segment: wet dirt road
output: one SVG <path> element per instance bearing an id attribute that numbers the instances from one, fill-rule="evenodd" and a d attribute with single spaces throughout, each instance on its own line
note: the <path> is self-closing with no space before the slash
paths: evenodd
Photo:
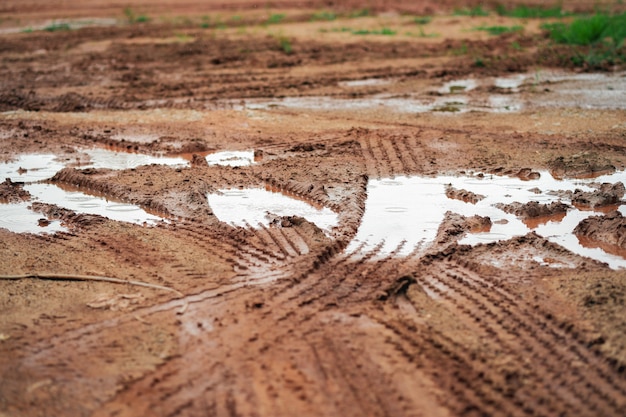
<path id="1" fill-rule="evenodd" d="M 5 2 L 0 13 L 0 199 L 0 416 L 216 416 L 344 415 L 348 416 L 621 415 L 626 407 L 625 235 L 623 170 L 626 164 L 626 78 L 622 68 L 583 73 L 544 53 L 547 40 L 535 20 L 520 22 L 494 14 L 484 17 L 454 16 L 455 2 L 423 2 L 413 8 L 390 2 L 351 2 L 332 10 L 320 2 L 283 1 L 266 8 L 245 0 L 233 2 L 142 3 L 76 5 L 70 2 Z M 475 29 L 483 24 L 525 25 L 520 33 L 494 37 Z M 429 23 L 415 23 L 421 14 L 435 14 Z M 564 2 L 564 7 L 581 8 L 584 2 Z"/>

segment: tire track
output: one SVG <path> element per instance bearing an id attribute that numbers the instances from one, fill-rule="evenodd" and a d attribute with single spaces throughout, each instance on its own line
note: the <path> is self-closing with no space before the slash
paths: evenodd
<path id="1" fill-rule="evenodd" d="M 555 364 L 560 363 L 569 363 L 582 358 L 572 354 L 570 346 L 574 340 L 554 338 L 552 334 L 545 329 L 545 323 L 541 324 L 534 323 L 527 311 L 519 308 L 509 308 L 504 298 L 492 296 L 492 292 L 482 290 L 460 277 L 458 266 L 443 264 L 425 277 L 420 277 L 419 282 L 433 292 L 450 302 L 452 306 L 474 321 L 491 337 L 496 337 L 500 345 L 505 346 L 515 353 L 516 347 L 496 336 L 503 333 L 509 334 L 523 347 L 523 351 L 531 353 L 538 359 L 540 366 L 533 367 L 536 381 L 543 381 L 544 388 L 571 406 L 591 413 L 599 411 L 608 415 L 619 412 L 620 402 L 624 397 L 618 388 L 614 386 L 600 374 L 595 373 L 597 381 L 589 384 L 587 376 L 594 373 L 595 367 L 590 365 L 584 375 L 574 369 L 568 379 Z M 553 389 L 554 385 L 561 388 L 557 390 Z M 463 276 L 470 275 L 465 270 Z M 515 354 L 522 356 L 521 352 Z"/>
<path id="2" fill-rule="evenodd" d="M 430 327 L 418 332 L 405 323 L 399 322 L 390 322 L 381 318 L 378 322 L 396 335 L 397 339 L 388 341 L 398 352 L 410 362 L 414 362 L 416 358 L 421 358 L 420 363 L 416 364 L 420 370 L 428 374 L 441 384 L 445 391 L 451 393 L 451 397 L 446 397 L 444 401 L 452 410 L 454 415 L 464 415 L 472 410 L 476 410 L 482 415 L 500 415 L 521 416 L 527 414 L 510 405 L 510 399 L 493 387 L 493 381 L 486 377 L 484 372 L 471 366 L 477 361 L 463 353 L 466 349 L 458 351 L 451 346 L 448 339 Z M 484 390 L 486 386 L 494 389 Z"/>
<path id="3" fill-rule="evenodd" d="M 520 304 L 511 290 L 507 290 L 506 284 L 488 275 L 479 275 L 472 272 L 472 263 L 463 263 L 466 265 L 458 264 L 462 272 L 467 273 L 462 277 L 473 282 L 484 289 L 494 289 L 500 296 L 503 303 L 519 310 L 521 315 L 531 318 L 533 323 L 552 337 L 562 342 L 572 341 L 576 343 L 569 345 L 569 350 L 579 358 L 583 363 L 591 365 L 606 382 L 614 389 L 616 394 L 626 398 L 626 389 L 623 384 L 617 383 L 615 379 L 625 380 L 623 376 L 609 365 L 599 352 L 589 348 L 587 341 L 582 340 L 572 325 L 557 321 L 552 314 L 548 312 L 539 305 L 527 306 Z M 455 269 L 450 265 L 451 270 Z M 499 299 L 493 302 L 500 302 Z"/>

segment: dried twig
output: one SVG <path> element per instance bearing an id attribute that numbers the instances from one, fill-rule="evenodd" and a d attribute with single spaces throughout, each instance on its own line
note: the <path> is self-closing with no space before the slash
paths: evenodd
<path id="1" fill-rule="evenodd" d="M 44 273 L 46 274 L 34 274 L 12 275 L 0 275 L 0 280 L 13 280 L 30 279 L 53 280 L 84 281 L 107 282 L 117 284 L 126 284 L 136 286 L 173 292 L 181 298 L 183 298 L 184 294 L 172 288 L 155 284 L 152 284 L 140 281 L 122 279 L 103 276 L 82 275 L 64 274 Z M 178 314 L 183 314 L 187 308 L 187 302 L 181 308 Z"/>

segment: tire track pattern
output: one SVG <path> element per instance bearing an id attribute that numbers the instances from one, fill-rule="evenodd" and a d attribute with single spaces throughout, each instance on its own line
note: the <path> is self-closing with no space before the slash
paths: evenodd
<path id="1" fill-rule="evenodd" d="M 421 131 L 417 131 L 413 133 L 400 135 L 396 134 L 387 134 L 383 132 L 373 133 L 365 129 L 359 129 L 354 132 L 360 143 L 368 174 L 372 177 L 378 179 L 392 177 L 399 175 L 409 175 L 426 171 L 430 166 L 429 152 L 422 144 L 419 138 Z"/>
<path id="2" fill-rule="evenodd" d="M 572 333 L 568 331 L 549 314 L 524 304 L 500 282 L 477 274 L 455 263 L 448 262 L 433 267 L 427 274 L 417 277 L 417 281 L 426 292 L 439 299 L 462 320 L 472 325 L 494 348 L 520 360 L 527 357 L 533 364 L 525 369 L 527 374 L 521 376 L 525 382 L 513 390 L 510 384 L 503 386 L 493 383 L 501 377 L 488 364 L 482 365 L 473 358 L 463 358 L 464 347 L 449 338 L 435 332 L 433 338 L 426 340 L 436 350 L 450 355 L 450 362 L 459 368 L 451 373 L 460 386 L 464 386 L 466 400 L 490 414 L 494 403 L 497 409 L 504 410 L 512 404 L 516 406 L 508 414 L 551 415 L 569 412 L 578 415 L 619 415 L 626 405 L 626 394 L 623 378 L 612 369 L 605 360 Z M 410 343 L 419 343 L 408 336 L 406 326 L 395 324 L 392 330 Z M 569 374 L 563 372 L 562 363 L 574 363 L 579 365 L 571 368 Z M 471 382 L 477 380 L 483 381 L 478 384 Z M 468 404 L 464 399 L 459 404 Z"/>

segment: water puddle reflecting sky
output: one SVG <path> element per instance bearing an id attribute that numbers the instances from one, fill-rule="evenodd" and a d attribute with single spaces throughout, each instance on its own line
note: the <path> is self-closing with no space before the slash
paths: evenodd
<path id="1" fill-rule="evenodd" d="M 188 164 L 188 161 L 181 157 L 176 157 L 156 156 L 145 154 L 131 152 L 115 151 L 102 148 L 95 148 L 82 151 L 89 156 L 89 162 L 81 163 L 79 168 L 83 169 L 86 168 L 107 169 L 120 170 L 136 168 L 140 166 L 152 164 L 174 166 L 184 166 Z"/>
<path id="2" fill-rule="evenodd" d="M 0 204 L 0 227 L 16 233 L 32 233 L 36 234 L 43 233 L 53 233 L 67 230 L 59 220 L 39 222 L 46 217 L 40 213 L 35 212 L 29 209 L 31 202 L 23 202 L 19 203 Z"/>
<path id="3" fill-rule="evenodd" d="M 580 221 L 599 212 L 572 207 L 565 213 L 541 221 L 523 220 L 495 206 L 499 204 L 538 202 L 544 204 L 560 201 L 572 205 L 561 193 L 574 190 L 593 191 L 592 183 L 626 183 L 626 172 L 622 171 L 592 179 L 558 180 L 543 171 L 539 179 L 524 181 L 518 178 L 492 175 L 483 176 L 398 177 L 391 179 L 373 180 L 369 181 L 366 209 L 356 236 L 347 249 L 368 251 L 382 243 L 381 255 L 391 253 L 404 241 L 400 256 L 408 254 L 418 245 L 425 247 L 432 243 L 447 211 L 470 217 L 476 215 L 489 217 L 492 222 L 491 230 L 468 234 L 460 240 L 460 244 L 486 243 L 509 239 L 533 231 L 551 241 L 559 244 L 575 253 L 608 263 L 613 268 L 626 267 L 626 259 L 618 255 L 612 255 L 602 249 L 585 246 L 572 232 Z M 152 225 L 164 220 L 134 205 L 117 202 L 80 190 L 37 182 L 50 178 L 65 165 L 53 155 L 25 155 L 13 162 L 0 164 L 0 178 L 9 178 L 14 182 L 22 182 L 34 201 L 56 205 L 80 213 L 96 214 L 115 220 L 139 224 Z M 255 189 L 226 189 L 207 196 L 209 203 L 220 220 L 238 226 L 269 225 L 277 217 L 294 215 L 306 218 L 328 233 L 338 224 L 338 215 L 327 208 L 318 207 L 291 196 L 261 188 Z M 44 216 L 29 209 L 30 202 L 0 204 L 0 226 L 16 232 L 51 233 L 65 229 L 58 221 L 38 222 Z M 238 166 L 253 163 L 255 155 L 251 152 L 221 152 L 207 156 L 208 163 Z M 106 167 L 128 168 L 159 157 L 148 157 L 137 154 L 122 153 L 116 163 L 107 163 Z M 446 195 L 446 187 L 467 191 L 486 197 L 474 204 L 451 198 Z M 98 167 L 110 160 L 111 153 L 90 150 L 91 166 Z M 164 160 L 171 164 L 187 163 L 184 158 L 175 157 Z M 626 215 L 626 207 L 622 204 L 618 209 Z"/>
<path id="4" fill-rule="evenodd" d="M 206 159 L 209 165 L 215 165 L 236 167 L 247 166 L 252 165 L 255 161 L 254 151 L 224 151 L 222 152 L 218 152 L 207 155 Z"/>
<path id="5" fill-rule="evenodd" d="M 353 98 L 343 98 L 323 96 L 294 97 L 258 99 L 247 99 L 242 106 L 239 101 L 230 103 L 235 110 L 270 110 L 276 108 L 289 108 L 328 111 L 336 110 L 341 111 L 368 110 L 380 109 L 401 113 L 414 113 L 437 112 L 441 114 L 475 111 L 501 113 L 518 112 L 528 107 L 576 107 L 592 109 L 626 109 L 626 77 L 624 73 L 612 74 L 577 74 L 548 71 L 538 71 L 534 73 L 516 74 L 505 77 L 488 77 L 480 79 L 461 79 L 445 82 L 430 92 L 436 92 L 439 97 L 424 95 L 425 91 L 409 91 L 405 94 L 399 95 L 383 92 L 372 95 Z M 365 80 L 343 81 L 338 85 L 355 87 L 373 85 L 382 86 L 386 85 L 374 79 Z M 523 86 L 542 94 L 523 96 L 516 94 Z M 485 94 L 472 94 L 479 87 L 490 92 L 492 86 L 506 91 L 492 92 Z"/>
<path id="6" fill-rule="evenodd" d="M 414 177 L 397 177 L 393 179 L 373 180 L 369 182 L 365 213 L 355 238 L 348 247 L 348 251 L 356 250 L 361 244 L 365 252 L 384 242 L 381 254 L 389 254 L 405 241 L 399 255 L 407 255 L 419 244 L 428 247 L 434 240 L 445 213 L 449 211 L 469 217 L 475 215 L 488 216 L 493 223 L 489 232 L 471 233 L 460 240 L 461 245 L 494 242 L 526 234 L 532 230 L 549 240 L 559 244 L 577 254 L 606 262 L 613 268 L 626 267 L 626 259 L 607 253 L 600 249 L 583 247 L 573 233 L 574 228 L 583 219 L 600 213 L 592 211 L 581 211 L 573 207 L 563 216 L 556 216 L 542 224 L 526 223 L 513 214 L 507 213 L 495 206 L 499 203 L 508 204 L 515 202 L 526 203 L 534 201 L 544 204 L 560 201 L 571 203 L 554 192 L 580 189 L 591 192 L 590 182 L 626 182 L 626 173 L 622 172 L 586 180 L 556 180 L 547 172 L 541 172 L 541 179 L 524 181 L 517 178 L 500 176 L 470 177 L 443 176 L 434 178 Z M 466 190 L 486 197 L 475 204 L 468 203 L 445 196 L 448 184 L 459 190 Z M 626 213 L 622 205 L 619 210 Z"/>
<path id="7" fill-rule="evenodd" d="M 91 168 L 120 170 L 136 168 L 140 166 L 154 164 L 173 166 L 187 166 L 190 162 L 182 156 L 166 157 L 98 148 L 83 150 L 88 157 L 89 161 L 72 160 L 62 161 L 52 154 L 43 154 L 21 155 L 14 161 L 0 164 L 0 182 L 8 178 L 13 182 L 25 184 L 24 189 L 31 193 L 32 202 L 9 203 L 0 203 L 0 227 L 19 233 L 53 233 L 67 230 L 58 220 L 40 221 L 46 216 L 32 211 L 29 207 L 33 201 L 56 205 L 80 213 L 101 215 L 113 220 L 145 225 L 153 225 L 165 219 L 149 213 L 138 206 L 111 200 L 105 197 L 60 185 L 40 183 L 51 178 L 59 171 L 67 166 L 77 166 L 81 169 Z M 206 156 L 209 165 L 233 166 L 246 166 L 254 163 L 254 151 L 226 152 L 216 152 Z"/>
<path id="8" fill-rule="evenodd" d="M 153 225 L 163 220 L 161 217 L 149 213 L 135 205 L 113 200 L 100 196 L 86 193 L 72 187 L 66 186 L 58 186 L 54 184 L 37 183 L 35 184 L 28 184 L 24 187 L 32 196 L 34 201 L 43 202 L 49 204 L 53 204 L 79 213 L 99 215 L 113 220 L 139 224 Z"/>
<path id="9" fill-rule="evenodd" d="M 245 227 L 247 226 L 256 227 L 260 224 L 268 226 L 276 216 L 300 216 L 315 224 L 322 229 L 328 232 L 339 223 L 337 216 L 332 210 L 325 208 L 318 208 L 306 202 L 288 196 L 281 193 L 259 188 L 251 189 L 226 189 L 208 195 L 208 199 L 215 215 L 222 221 L 237 226 Z"/>

